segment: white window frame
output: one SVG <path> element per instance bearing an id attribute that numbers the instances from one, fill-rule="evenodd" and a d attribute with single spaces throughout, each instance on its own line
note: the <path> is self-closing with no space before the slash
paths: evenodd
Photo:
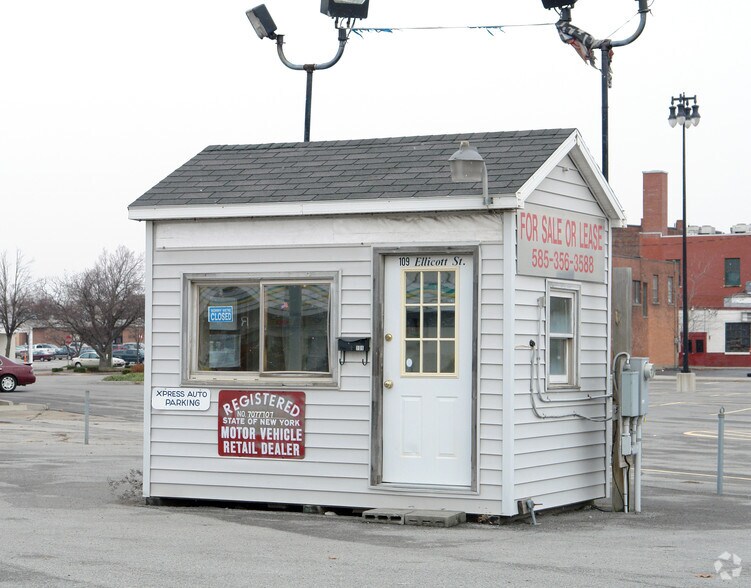
<path id="1" fill-rule="evenodd" d="M 184 352 L 183 357 L 183 380 L 190 383 L 201 382 L 222 385 L 229 383 L 246 386 L 320 385 L 329 387 L 337 382 L 338 362 L 336 348 L 336 340 L 338 313 L 338 305 L 340 298 L 338 276 L 330 273 L 321 274 L 312 272 L 303 274 L 292 273 L 283 275 L 277 274 L 249 275 L 205 274 L 184 276 L 184 303 L 187 308 L 183 329 Z M 264 359 L 263 354 L 265 328 L 265 319 L 263 309 L 264 287 L 276 285 L 300 285 L 304 284 L 329 284 L 329 303 L 328 348 L 329 372 L 263 372 Z M 223 286 L 232 285 L 237 286 L 258 285 L 260 293 L 259 342 L 260 348 L 259 371 L 214 371 L 198 370 L 198 334 L 199 288 L 209 286 Z"/>
<path id="2" fill-rule="evenodd" d="M 575 283 L 548 281 L 546 287 L 546 375 L 549 389 L 578 389 L 580 385 L 580 333 L 581 301 L 581 284 Z M 572 332 L 565 333 L 551 333 L 551 298 L 564 298 L 571 301 L 571 320 Z M 567 356 L 566 375 L 551 375 L 550 371 L 551 361 L 551 341 L 556 339 L 563 339 L 567 341 Z"/>

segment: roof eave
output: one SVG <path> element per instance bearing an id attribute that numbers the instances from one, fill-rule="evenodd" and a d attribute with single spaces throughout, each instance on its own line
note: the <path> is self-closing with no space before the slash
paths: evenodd
<path id="1" fill-rule="evenodd" d="M 129 220 L 146 221 L 199 219 L 217 219 L 263 217 L 319 216 L 358 214 L 449 212 L 517 209 L 521 207 L 521 202 L 517 195 L 502 195 L 491 195 L 491 205 L 484 204 L 482 196 L 472 195 L 409 198 L 341 200 L 331 201 L 284 202 L 225 205 L 218 204 L 190 206 L 180 205 L 131 206 L 128 210 Z"/>

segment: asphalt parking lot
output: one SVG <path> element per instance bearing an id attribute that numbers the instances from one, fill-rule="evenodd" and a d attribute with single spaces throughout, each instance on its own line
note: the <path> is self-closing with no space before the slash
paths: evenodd
<path id="1" fill-rule="evenodd" d="M 643 512 L 627 514 L 588 509 L 559 513 L 540 513 L 538 527 L 524 520 L 498 525 L 471 523 L 448 529 L 366 524 L 357 518 L 238 508 L 223 504 L 152 506 L 137 498 L 131 473 L 141 468 L 142 430 L 140 415 L 141 386 L 101 383 L 101 376 L 41 375 L 36 385 L 0 399 L 28 402 L 26 410 L 18 404 L 0 409 L 0 586 L 230 586 L 511 586 L 555 583 L 562 586 L 703 586 L 718 579 L 723 571 L 739 573 L 722 585 L 751 586 L 751 381 L 701 379 L 691 398 L 676 393 L 674 379 L 653 381 L 650 412 L 645 428 Z M 725 496 L 716 496 L 716 415 L 721 405 L 726 411 Z M 75 407 L 85 388 L 102 412 L 91 417 L 89 445 L 83 444 L 83 418 Z M 66 410 L 32 406 L 42 398 Z M 107 415 L 119 403 L 128 409 Z M 603 499 L 597 506 L 606 511 L 609 505 Z"/>

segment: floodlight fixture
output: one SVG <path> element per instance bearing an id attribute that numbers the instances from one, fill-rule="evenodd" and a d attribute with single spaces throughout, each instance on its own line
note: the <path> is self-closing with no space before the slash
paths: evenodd
<path id="1" fill-rule="evenodd" d="M 366 18 L 368 14 L 369 0 L 321 0 L 321 4 L 320 9 L 321 13 L 333 18 L 362 19 Z"/>
<path id="2" fill-rule="evenodd" d="M 577 0 L 542 0 L 544 8 L 549 9 L 569 7 L 573 6 Z"/>
<path id="3" fill-rule="evenodd" d="M 274 40 L 277 37 L 276 32 L 276 26 L 268 10 L 264 4 L 262 4 L 252 9 L 246 11 L 246 15 L 254 29 L 260 39 L 267 38 Z"/>

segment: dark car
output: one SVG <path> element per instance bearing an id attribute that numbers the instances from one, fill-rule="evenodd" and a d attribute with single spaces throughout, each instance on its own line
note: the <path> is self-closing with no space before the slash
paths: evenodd
<path id="1" fill-rule="evenodd" d="M 140 350 L 132 349 L 121 349 L 112 352 L 112 356 L 122 359 L 128 365 L 139 363 L 143 363 L 144 359 L 144 352 Z"/>
<path id="2" fill-rule="evenodd" d="M 63 345 L 56 348 L 54 355 L 54 359 L 68 359 L 74 356 L 75 354 L 71 349 L 64 345 Z"/>
<path id="3" fill-rule="evenodd" d="M 33 384 L 36 380 L 36 376 L 34 375 L 32 365 L 18 363 L 4 356 L 0 355 L 0 391 L 5 392 L 13 392 L 17 386 L 23 386 Z"/>

